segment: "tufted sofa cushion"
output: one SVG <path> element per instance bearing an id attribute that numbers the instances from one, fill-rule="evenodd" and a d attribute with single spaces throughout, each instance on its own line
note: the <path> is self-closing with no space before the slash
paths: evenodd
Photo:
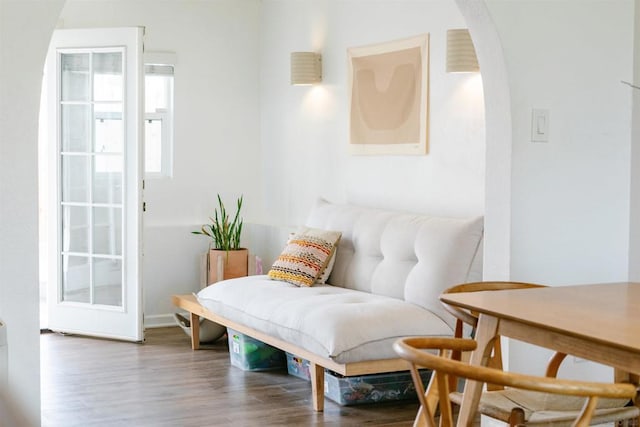
<path id="1" fill-rule="evenodd" d="M 456 284 L 482 280 L 481 267 L 482 258 L 481 251 L 483 232 L 483 217 L 465 218 L 447 218 L 403 213 L 346 205 L 333 204 L 319 199 L 307 220 L 307 226 L 342 231 L 342 237 L 338 246 L 334 267 L 327 282 L 332 285 L 400 299 L 423 307 L 442 318 L 453 327 L 454 320 L 443 309 L 438 298 L 443 290 Z"/>

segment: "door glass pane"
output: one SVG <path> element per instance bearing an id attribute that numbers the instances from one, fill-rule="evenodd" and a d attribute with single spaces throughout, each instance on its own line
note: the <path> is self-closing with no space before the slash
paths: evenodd
<path id="1" fill-rule="evenodd" d="M 107 152 L 114 153 L 122 153 L 124 148 L 124 130 L 122 118 L 122 104 L 118 103 L 114 104 L 96 104 L 94 113 L 95 119 L 95 135 L 94 152 L 101 153 Z"/>
<path id="2" fill-rule="evenodd" d="M 89 253 L 89 208 L 80 206 L 63 206 L 62 219 L 62 247 L 64 252 L 72 252 Z"/>
<path id="3" fill-rule="evenodd" d="M 93 207 L 94 216 L 93 233 L 93 253 L 103 255 L 122 255 L 122 208 L 100 207 Z"/>
<path id="4" fill-rule="evenodd" d="M 94 91 L 94 101 L 123 101 L 123 62 L 122 52 L 108 52 L 106 53 L 93 53 Z"/>
<path id="5" fill-rule="evenodd" d="M 170 109 L 171 90 L 173 79 L 173 67 L 169 66 L 165 66 L 171 69 L 171 72 L 166 74 L 145 74 L 145 113 L 151 113 Z M 158 68 L 156 65 L 154 68 Z"/>
<path id="6" fill-rule="evenodd" d="M 90 147 L 90 126 L 91 122 L 90 105 L 61 105 L 61 144 L 63 152 L 88 152 Z"/>
<path id="7" fill-rule="evenodd" d="M 61 189 L 63 202 L 89 202 L 89 177 L 90 157 L 83 155 L 62 155 L 62 182 Z"/>
<path id="8" fill-rule="evenodd" d="M 95 155 L 94 160 L 93 185 L 93 202 L 97 203 L 122 204 L 123 163 L 123 157 L 120 155 Z"/>
<path id="9" fill-rule="evenodd" d="M 89 96 L 90 92 L 89 87 L 89 53 L 74 53 L 72 54 L 61 54 L 60 58 L 61 64 L 61 97 L 62 101 L 89 101 Z"/>
<path id="10" fill-rule="evenodd" d="M 122 261 L 115 259 L 96 258 L 94 261 L 94 303 L 99 304 L 115 306 L 122 306 Z"/>
<path id="11" fill-rule="evenodd" d="M 62 282 L 62 301 L 90 303 L 90 265 L 88 257 L 63 255 L 62 260 L 62 271 L 63 275 Z"/>

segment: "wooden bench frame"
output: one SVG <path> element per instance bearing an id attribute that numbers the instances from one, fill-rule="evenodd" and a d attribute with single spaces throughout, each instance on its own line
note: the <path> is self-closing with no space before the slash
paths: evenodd
<path id="1" fill-rule="evenodd" d="M 329 358 L 320 356 L 293 344 L 271 336 L 241 324 L 222 317 L 206 309 L 199 303 L 194 295 L 189 294 L 185 295 L 172 295 L 172 301 L 174 305 L 190 313 L 191 335 L 192 350 L 199 350 L 199 316 L 235 330 L 277 348 L 305 359 L 309 361 L 311 379 L 313 408 L 317 411 L 324 411 L 324 370 L 328 369 L 345 376 L 352 376 L 409 370 L 407 362 L 400 358 L 375 360 L 343 364 L 337 363 Z"/>

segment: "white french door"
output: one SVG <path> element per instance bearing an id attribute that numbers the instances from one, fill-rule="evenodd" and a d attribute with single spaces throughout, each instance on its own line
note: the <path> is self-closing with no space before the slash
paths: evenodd
<path id="1" fill-rule="evenodd" d="M 111 28 L 105 29 L 60 30 L 54 32 L 47 61 L 50 136 L 52 151 L 50 155 L 49 210 L 51 235 L 49 252 L 48 325 L 51 330 L 135 341 L 143 340 L 141 284 L 141 225 L 143 97 L 142 28 Z"/>

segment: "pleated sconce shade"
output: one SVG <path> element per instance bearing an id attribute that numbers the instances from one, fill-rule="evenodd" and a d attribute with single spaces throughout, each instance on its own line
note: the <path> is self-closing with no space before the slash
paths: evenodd
<path id="1" fill-rule="evenodd" d="M 453 29 L 447 31 L 447 51 L 446 72 L 479 72 L 479 67 L 475 51 L 471 37 L 467 29 Z"/>
<path id="2" fill-rule="evenodd" d="M 321 82 L 322 78 L 322 63 L 320 54 L 312 52 L 291 52 L 291 85 L 308 85 Z"/>

